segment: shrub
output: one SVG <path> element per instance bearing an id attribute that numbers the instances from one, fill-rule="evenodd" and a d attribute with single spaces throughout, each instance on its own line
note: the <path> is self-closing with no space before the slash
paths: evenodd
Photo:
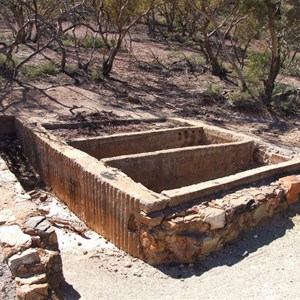
<path id="1" fill-rule="evenodd" d="M 208 87 L 207 91 L 206 89 L 206 94 L 207 94 L 211 96 L 220 95 L 223 93 L 223 87 L 219 86 L 221 85 L 214 84 L 210 84 Z"/>
<path id="2" fill-rule="evenodd" d="M 92 70 L 91 75 L 92 80 L 96 82 L 99 82 L 101 80 L 102 76 L 101 72 L 98 70 Z"/>
<path id="3" fill-rule="evenodd" d="M 18 64 L 20 61 L 21 60 L 17 58 L 13 58 L 13 62 L 11 61 L 7 61 L 7 57 L 5 55 L 1 54 L 0 55 L 0 76 L 5 79 L 10 79 L 13 77 L 14 73 L 14 63 L 15 65 Z"/>
<path id="4" fill-rule="evenodd" d="M 287 113 L 294 113 L 300 110 L 300 90 L 288 85 L 280 83 L 276 83 L 272 100 L 272 105 Z"/>
<path id="5" fill-rule="evenodd" d="M 48 62 L 48 63 L 37 65 L 27 65 L 22 68 L 21 73 L 25 78 L 30 79 L 36 79 L 42 76 L 43 75 L 55 75 L 58 73 L 58 69 L 57 68 L 53 62 Z"/>
<path id="6" fill-rule="evenodd" d="M 247 66 L 247 74 L 246 74 L 248 82 L 253 85 L 256 85 L 261 82 L 266 78 L 269 71 L 271 60 L 271 55 L 270 51 L 267 50 L 263 52 L 249 52 L 247 56 L 249 62 Z"/>
<path id="7" fill-rule="evenodd" d="M 100 38 L 95 38 L 92 36 L 87 36 L 81 43 L 81 45 L 83 48 L 92 49 L 95 47 L 96 48 L 100 48 L 104 47 L 104 43 L 102 39 Z"/>
<path id="8" fill-rule="evenodd" d="M 300 58 L 298 57 L 296 57 L 293 62 L 288 64 L 284 65 L 282 71 L 283 69 L 283 74 L 294 77 L 296 77 L 300 78 Z"/>

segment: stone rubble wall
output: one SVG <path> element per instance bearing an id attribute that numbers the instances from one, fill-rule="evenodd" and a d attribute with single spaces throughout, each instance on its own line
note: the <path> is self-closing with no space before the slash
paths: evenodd
<path id="1" fill-rule="evenodd" d="M 190 263 L 196 260 L 205 258 L 209 253 L 219 250 L 225 244 L 237 238 L 241 233 L 250 229 L 277 213 L 287 208 L 291 205 L 299 201 L 300 193 L 300 176 L 286 176 L 266 186 L 246 188 L 234 193 L 230 193 L 223 197 L 199 204 L 189 208 L 184 208 L 180 207 L 148 214 L 141 214 L 139 221 L 139 225 L 140 239 L 143 259 L 152 264 L 159 264 L 169 262 L 186 262 Z"/>
<path id="2" fill-rule="evenodd" d="M 51 294 L 57 292 L 62 281 L 64 280 L 62 268 L 62 262 L 57 240 L 57 236 L 54 228 L 44 216 L 38 215 L 29 195 L 25 193 L 15 176 L 10 172 L 5 162 L 0 158 L 0 167 L 1 173 L 0 180 L 0 184 L 3 194 L 7 192 L 12 199 L 1 202 L 0 209 L 0 249 L 17 284 L 16 294 L 19 299 L 30 300 L 41 300 L 48 299 Z"/>

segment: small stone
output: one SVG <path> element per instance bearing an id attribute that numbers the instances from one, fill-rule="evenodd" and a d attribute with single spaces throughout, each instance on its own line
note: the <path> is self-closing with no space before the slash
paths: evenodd
<path id="1" fill-rule="evenodd" d="M 3 249 L 8 251 L 4 251 L 5 257 L 7 258 L 12 255 L 23 249 L 26 249 L 30 247 L 32 243 L 31 237 L 28 235 L 23 233 L 19 226 L 17 225 L 14 225 L 10 226 L 2 226 L 0 229 L 0 245 L 4 248 L 11 248 L 9 249 Z"/>
<path id="2" fill-rule="evenodd" d="M 28 249 L 26 250 L 20 254 L 16 254 L 9 258 L 8 263 L 8 265 L 13 275 L 15 276 L 19 273 L 18 272 L 19 267 L 33 264 L 37 264 L 40 263 L 40 259 L 38 251 L 35 249 Z"/>
<path id="3" fill-rule="evenodd" d="M 39 274 L 41 275 L 36 275 L 28 278 L 24 278 L 16 277 L 15 280 L 18 286 L 29 284 L 27 285 L 30 285 L 44 283 L 48 282 L 47 281 L 47 278 L 46 274 Z"/>
<path id="4" fill-rule="evenodd" d="M 48 196 L 47 194 L 42 194 L 39 199 L 41 202 L 45 202 L 47 200 Z"/>
<path id="5" fill-rule="evenodd" d="M 154 227 L 158 225 L 160 225 L 164 218 L 164 214 L 161 212 L 156 212 L 147 214 L 143 212 L 141 212 L 140 217 L 140 221 L 144 224 L 149 226 Z"/>
<path id="6" fill-rule="evenodd" d="M 297 202 L 299 200 L 300 190 L 300 180 L 298 177 L 294 176 L 289 176 L 282 178 L 279 180 L 287 190 L 287 203 L 290 204 Z"/>
<path id="7" fill-rule="evenodd" d="M 246 250 L 242 255 L 242 257 L 247 257 L 249 254 L 248 250 L 247 252 Z"/>
<path id="8" fill-rule="evenodd" d="M 84 252 L 83 250 L 83 255 L 87 255 L 88 253 L 89 252 L 85 250 Z"/>
<path id="9" fill-rule="evenodd" d="M 17 288 L 16 292 L 18 299 L 23 300 L 43 300 L 48 299 L 48 286 L 47 282 L 42 284 L 24 285 L 20 287 Z"/>
<path id="10" fill-rule="evenodd" d="M 218 245 L 219 239 L 220 238 L 215 238 L 208 237 L 204 238 L 202 243 L 201 252 L 203 254 L 207 254 L 211 252 L 216 250 Z"/>
<path id="11" fill-rule="evenodd" d="M 129 261 L 125 263 L 124 266 L 126 268 L 131 268 L 132 267 L 132 263 Z"/>
<path id="12" fill-rule="evenodd" d="M 140 277 L 142 276 L 140 272 L 137 270 L 133 270 L 133 274 L 132 272 L 133 276 Z"/>
<path id="13" fill-rule="evenodd" d="M 80 246 L 83 244 L 80 242 L 78 242 L 77 245 Z"/>
<path id="14" fill-rule="evenodd" d="M 206 208 L 205 209 L 205 213 L 204 222 L 206 222 L 210 224 L 212 230 L 222 228 L 225 226 L 225 221 L 226 223 L 225 216 L 225 212 L 224 210 L 215 208 L 208 207 Z"/>
<path id="15" fill-rule="evenodd" d="M 8 222 L 12 222 L 16 220 L 16 218 L 13 213 L 12 210 L 8 209 L 4 209 L 0 211 L 0 225 L 2 225 Z"/>
<path id="16" fill-rule="evenodd" d="M 41 223 L 45 220 L 47 219 L 43 216 L 35 216 L 30 218 L 25 222 L 25 227 L 27 228 L 34 229 Z"/>
<path id="17" fill-rule="evenodd" d="M 257 237 L 258 239 L 258 235 L 254 235 L 255 240 Z"/>
<path id="18" fill-rule="evenodd" d="M 255 197 L 256 201 L 261 202 L 262 202 L 266 201 L 266 196 L 262 194 L 259 194 Z"/>

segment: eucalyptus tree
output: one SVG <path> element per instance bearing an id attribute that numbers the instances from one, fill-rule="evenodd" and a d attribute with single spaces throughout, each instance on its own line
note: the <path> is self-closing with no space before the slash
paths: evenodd
<path id="1" fill-rule="evenodd" d="M 66 1 L 52 0 L 48 1 L 44 0 L 0 0 L 0 8 L 2 16 L 2 21 L 10 31 L 9 39 L 3 35 L 0 42 L 0 51 L 6 58 L 6 65 L 13 65 L 14 75 L 15 77 L 19 69 L 36 55 L 41 53 L 53 43 L 57 43 L 61 49 L 62 55 L 62 59 L 61 63 L 63 70 L 65 66 L 66 55 L 61 40 L 61 35 L 69 30 L 73 25 L 63 28 L 62 21 L 63 17 L 70 13 L 81 1 L 68 0 Z M 29 50 L 26 56 L 16 62 L 13 58 L 14 53 L 17 51 L 20 45 L 24 45 Z"/>
<path id="2" fill-rule="evenodd" d="M 300 0 L 295 1 L 285 0 L 280 1 L 276 0 L 243 0 L 241 3 L 241 8 L 243 12 L 248 14 L 250 18 L 254 18 L 260 25 L 260 41 L 262 45 L 262 49 L 258 49 L 256 53 L 253 57 L 252 64 L 257 67 L 253 71 L 260 73 L 259 79 L 263 86 L 260 92 L 260 97 L 264 104 L 268 106 L 271 104 L 273 91 L 277 77 L 283 65 L 284 59 L 292 50 L 289 44 L 292 43 L 295 48 L 299 47 L 299 36 L 297 36 L 297 32 L 299 33 Z"/>
<path id="3" fill-rule="evenodd" d="M 160 0 L 149 0 L 145 1 L 137 0 L 87 0 L 87 6 L 90 12 L 89 17 L 86 21 L 85 25 L 92 31 L 100 36 L 104 44 L 105 48 L 103 53 L 102 72 L 103 76 L 109 76 L 113 68 L 113 65 L 116 57 L 121 48 L 123 42 L 126 36 L 134 25 L 138 23 L 140 19 L 147 15 L 150 11 L 162 3 L 164 2 Z"/>

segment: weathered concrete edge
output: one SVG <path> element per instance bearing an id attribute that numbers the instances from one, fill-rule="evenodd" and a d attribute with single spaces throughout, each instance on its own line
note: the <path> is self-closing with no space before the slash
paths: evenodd
<path id="1" fill-rule="evenodd" d="M 116 142 L 125 140 L 151 136 L 156 134 L 158 135 L 162 133 L 171 131 L 174 132 L 179 132 L 186 129 L 189 130 L 196 130 L 200 129 L 203 130 L 203 126 L 183 126 L 183 127 L 152 130 L 148 130 L 140 132 L 120 133 L 107 136 L 96 137 L 80 138 L 73 139 L 69 141 L 68 140 L 68 144 L 72 146 L 78 142 L 84 142 L 91 143 L 89 142 L 94 141 L 101 142 L 98 144 L 106 143 L 110 141 Z"/>
<path id="2" fill-rule="evenodd" d="M 231 188 L 246 184 L 252 183 L 269 178 L 274 176 L 291 173 L 300 171 L 300 158 L 292 160 L 274 165 L 260 167 L 255 169 L 242 172 L 222 178 L 180 188 L 161 192 L 164 195 L 170 198 L 169 206 L 173 207 L 190 201 L 199 198 L 199 199 L 214 193 L 222 192 Z"/>
<path id="3" fill-rule="evenodd" d="M 194 151 L 198 149 L 211 149 L 229 147 L 238 145 L 241 146 L 252 144 L 253 145 L 253 141 L 251 139 L 240 141 L 229 143 L 215 144 L 205 145 L 193 146 L 181 148 L 176 148 L 161 150 L 150 152 L 144 153 L 140 153 L 127 155 L 123 155 L 115 157 L 100 159 L 109 167 L 109 163 L 115 161 L 120 161 L 133 158 L 144 157 L 149 157 L 157 155 L 161 155 L 180 152 L 183 153 Z M 255 148 L 252 146 L 253 150 Z"/>
<path id="4" fill-rule="evenodd" d="M 101 125 L 111 122 L 109 121 L 103 121 L 99 120 L 101 121 L 87 121 L 78 123 L 70 122 L 65 122 L 47 123 L 43 123 L 41 124 L 44 128 L 48 130 L 63 129 L 72 129 L 80 127 L 86 127 L 92 125 Z M 117 119 L 113 121 L 117 123 L 122 123 L 126 122 L 130 123 L 131 122 L 143 122 L 147 123 L 154 122 L 166 122 L 168 118 L 145 118 L 141 119 L 121 119 L 119 120 Z"/>

